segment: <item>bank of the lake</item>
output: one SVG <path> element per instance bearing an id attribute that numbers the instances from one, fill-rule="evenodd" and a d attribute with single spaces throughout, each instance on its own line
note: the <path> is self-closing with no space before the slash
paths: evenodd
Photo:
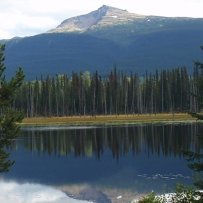
<path id="1" fill-rule="evenodd" d="M 119 115 L 109 115 L 87 116 L 79 116 L 57 117 L 38 117 L 24 118 L 22 122 L 22 125 L 49 125 L 53 124 L 64 125 L 64 124 L 69 125 L 93 125 L 112 124 L 110 125 L 117 124 L 127 124 L 146 123 L 167 122 L 193 122 L 197 120 L 186 113 L 165 114 L 159 113 L 161 114 L 141 114 Z"/>

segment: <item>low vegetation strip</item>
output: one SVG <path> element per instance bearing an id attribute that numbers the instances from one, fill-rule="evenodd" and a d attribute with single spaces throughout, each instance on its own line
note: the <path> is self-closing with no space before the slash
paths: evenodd
<path id="1" fill-rule="evenodd" d="M 140 114 L 120 115 L 108 115 L 88 116 L 79 116 L 59 117 L 37 117 L 25 118 L 22 123 L 24 125 L 34 125 L 55 124 L 61 124 L 80 125 L 87 124 L 91 125 L 106 124 L 113 124 L 134 123 L 141 123 L 162 122 L 179 122 L 183 121 L 187 122 L 191 121 L 195 121 L 196 120 L 189 115 L 190 114 L 182 113 L 177 113 L 175 114 Z"/>

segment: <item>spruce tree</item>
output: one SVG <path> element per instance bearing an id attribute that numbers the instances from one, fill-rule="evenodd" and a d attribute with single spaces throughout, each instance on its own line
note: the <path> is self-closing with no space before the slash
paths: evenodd
<path id="1" fill-rule="evenodd" d="M 7 171 L 8 171 L 13 162 L 9 160 L 8 161 L 9 155 L 5 150 L 5 148 L 9 146 L 14 138 L 18 135 L 19 131 L 19 127 L 17 123 L 21 122 L 23 118 L 23 114 L 20 112 L 12 108 L 13 102 L 17 91 L 20 87 L 22 84 L 24 78 L 24 74 L 21 68 L 18 69 L 15 75 L 10 80 L 6 80 L 5 71 L 6 68 L 4 63 L 5 57 L 4 58 L 5 45 L 0 44 L 0 172 Z"/>

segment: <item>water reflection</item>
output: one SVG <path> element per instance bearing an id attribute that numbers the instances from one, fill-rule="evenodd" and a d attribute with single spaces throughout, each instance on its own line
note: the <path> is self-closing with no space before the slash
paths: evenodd
<path id="1" fill-rule="evenodd" d="M 10 160 L 10 154 L 7 149 L 8 149 L 8 146 L 9 148 L 12 142 L 12 140 L 4 137 L 2 131 L 0 133 L 0 173 L 4 172 L 8 172 L 14 163 L 15 162 L 14 160 Z"/>
<path id="2" fill-rule="evenodd" d="M 0 189 L 1 187 L 0 194 L 0 202 L 3 203 L 14 203 L 12 202 L 21 203 L 28 203 L 32 202 L 45 203 L 92 203 L 94 202 L 78 200 L 69 197 L 64 193 L 48 186 L 37 184 L 26 183 L 22 184 L 15 182 L 10 182 L 0 181 Z"/>
<path id="3" fill-rule="evenodd" d="M 118 159 L 130 153 L 137 155 L 141 153 L 146 153 L 149 157 L 155 155 L 167 157 L 173 156 L 174 157 L 183 155 L 182 150 L 192 150 L 197 151 L 199 150 L 198 143 L 198 139 L 196 135 L 199 125 L 189 124 L 179 124 L 157 125 L 150 124 L 152 125 L 142 125 L 120 126 L 111 126 L 80 128 L 76 128 L 50 127 L 52 128 L 44 127 L 38 128 L 32 127 L 23 129 L 22 132 L 21 141 L 15 143 L 14 149 L 19 145 L 23 145 L 28 150 L 32 152 L 45 153 L 50 155 L 65 156 L 73 154 L 77 157 L 90 157 L 94 156 L 99 160 L 105 151 L 110 150 L 113 158 Z"/>
<path id="4" fill-rule="evenodd" d="M 0 149 L 0 173 L 4 172 L 8 172 L 13 164 L 14 164 L 14 161 L 10 160 L 9 159 L 10 153 L 6 152 L 3 147 L 1 148 Z"/>
<path id="5" fill-rule="evenodd" d="M 11 150 L 11 158 L 17 161 L 10 171 L 10 172 L 3 176 L 6 180 L 15 180 L 21 182 L 34 182 L 53 186 L 58 188 L 66 193 L 82 199 L 84 199 L 84 191 L 92 193 L 101 194 L 105 196 L 113 202 L 118 202 L 117 197 L 122 196 L 120 202 L 128 202 L 133 199 L 139 194 L 154 191 L 160 193 L 173 191 L 176 183 L 192 184 L 192 172 L 187 166 L 187 162 L 184 158 L 182 149 L 186 150 L 199 151 L 199 142 L 196 135 L 198 130 L 201 126 L 200 124 L 152 124 L 149 125 L 101 126 L 75 127 L 67 126 L 59 127 L 55 126 L 47 127 L 30 127 L 22 128 L 21 136 L 13 143 Z"/>

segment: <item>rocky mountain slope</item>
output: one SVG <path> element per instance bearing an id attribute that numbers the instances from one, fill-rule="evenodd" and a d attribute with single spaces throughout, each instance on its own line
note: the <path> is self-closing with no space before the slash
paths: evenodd
<path id="1" fill-rule="evenodd" d="M 50 33 L 65 32 L 82 32 L 86 31 L 90 29 L 92 30 L 93 29 L 106 27 L 114 25 L 119 25 L 134 21 L 138 19 L 142 19 L 146 16 L 129 13 L 128 11 L 104 5 L 103 6 L 98 9 L 98 10 L 90 12 L 88 14 L 70 18 L 65 20 L 56 28 L 49 31 Z"/>

